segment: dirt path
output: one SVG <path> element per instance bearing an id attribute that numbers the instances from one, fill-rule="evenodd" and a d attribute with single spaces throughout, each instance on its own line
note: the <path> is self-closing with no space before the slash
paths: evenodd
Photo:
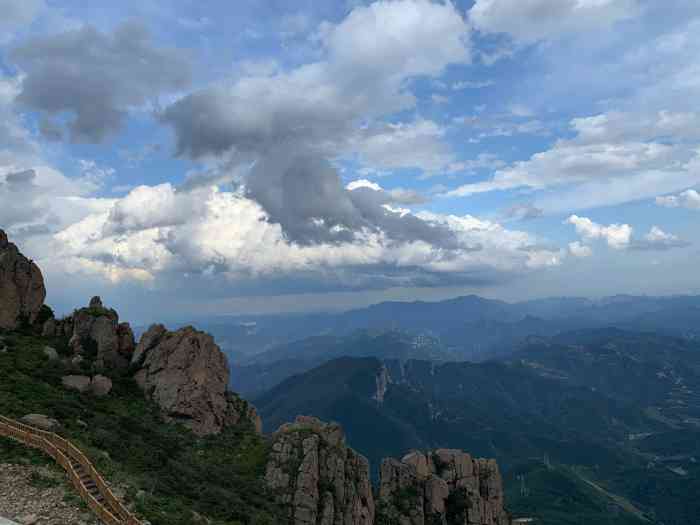
<path id="1" fill-rule="evenodd" d="M 0 463 L 0 515 L 19 524 L 44 525 L 97 525 L 96 520 L 77 498 L 73 491 L 67 490 L 65 474 L 57 469 L 44 466 L 23 465 Z M 0 518 L 0 525 L 4 522 Z"/>

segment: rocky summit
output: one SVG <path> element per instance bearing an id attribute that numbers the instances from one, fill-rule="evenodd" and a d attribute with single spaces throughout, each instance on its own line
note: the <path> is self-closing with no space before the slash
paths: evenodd
<path id="1" fill-rule="evenodd" d="M 119 323 L 119 315 L 114 309 L 104 307 L 100 298 L 96 296 L 92 298 L 88 306 L 75 310 L 72 315 L 60 320 L 51 318 L 44 322 L 42 330 L 43 335 L 49 337 L 64 337 L 69 339 L 68 345 L 76 356 L 83 356 L 88 355 L 94 359 L 97 368 L 127 369 L 129 365 L 135 348 L 135 339 L 129 323 Z"/>
<path id="2" fill-rule="evenodd" d="M 260 432 L 261 422 L 254 408 L 248 403 L 227 391 L 230 373 L 227 360 L 211 335 L 197 330 L 190 326 L 171 332 L 161 325 L 153 325 L 142 337 L 134 352 L 131 364 L 137 371 L 134 377 L 139 386 L 160 406 L 166 418 L 184 424 L 200 435 L 219 433 L 225 426 L 236 424 L 243 419 L 250 419 Z"/>
<path id="3" fill-rule="evenodd" d="M 391 458 L 382 461 L 378 508 L 378 512 L 386 521 L 403 525 L 509 525 L 510 519 L 504 508 L 504 500 L 502 482 L 498 467 L 494 460 L 472 458 L 469 454 L 459 450 L 439 449 L 429 453 L 415 452 L 409 453 L 401 461 Z"/>
<path id="4" fill-rule="evenodd" d="M 7 329 L 14 329 L 24 322 L 34 324 L 37 320 L 46 296 L 46 290 L 42 274 L 39 268 L 36 264 L 21 253 L 15 244 L 10 243 L 5 232 L 0 229 L 0 299 L 0 328 Z"/>
<path id="5" fill-rule="evenodd" d="M 324 424 L 316 418 L 301 416 L 293 423 L 283 425 L 273 436 L 273 444 L 266 471 L 266 483 L 277 495 L 277 502 L 284 507 L 290 524 L 299 525 L 372 525 L 374 521 L 374 502 L 369 474 L 369 464 L 367 460 L 346 445 L 342 428 L 335 423 Z"/>

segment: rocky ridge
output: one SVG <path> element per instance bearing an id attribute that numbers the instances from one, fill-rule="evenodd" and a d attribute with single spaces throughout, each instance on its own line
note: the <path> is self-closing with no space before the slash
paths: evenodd
<path id="1" fill-rule="evenodd" d="M 0 299 L 0 328 L 7 329 L 16 329 L 23 323 L 34 324 L 38 318 L 46 296 L 46 290 L 41 272 L 38 266 L 19 252 L 17 246 L 9 241 L 5 232 L 0 229 Z"/>

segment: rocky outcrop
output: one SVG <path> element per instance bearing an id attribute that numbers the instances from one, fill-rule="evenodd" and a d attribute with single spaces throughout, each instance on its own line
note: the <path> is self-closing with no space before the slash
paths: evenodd
<path id="1" fill-rule="evenodd" d="M 474 459 L 468 454 L 458 450 L 440 449 L 430 453 L 412 452 L 399 461 L 391 458 L 382 462 L 379 494 L 378 513 L 384 520 L 402 525 L 509 525 L 510 519 L 504 508 L 502 480 L 495 460 Z"/>
<path id="2" fill-rule="evenodd" d="M 161 325 L 153 325 L 142 337 L 134 352 L 131 365 L 137 369 L 134 378 L 145 393 L 159 405 L 167 419 L 184 424 L 200 435 L 218 433 L 226 426 L 237 424 L 248 419 L 261 431 L 260 420 L 254 408 L 246 401 L 227 391 L 230 374 L 226 357 L 215 343 L 211 335 L 196 330 L 190 326 L 171 333 Z"/>
<path id="3" fill-rule="evenodd" d="M 42 274 L 37 265 L 20 253 L 16 245 L 9 242 L 5 232 L 0 229 L 0 328 L 12 330 L 19 327 L 22 322 L 30 324 L 36 323 L 46 296 L 46 291 Z"/>
<path id="4" fill-rule="evenodd" d="M 96 369 L 126 369 L 129 365 L 136 346 L 132 329 L 128 323 L 119 323 L 119 316 L 114 309 L 104 307 L 99 297 L 92 297 L 88 307 L 75 310 L 72 315 L 61 320 L 49 319 L 43 324 L 42 335 L 46 337 L 64 337 L 69 339 L 69 346 L 75 355 L 89 358 L 94 361 Z"/>
<path id="5" fill-rule="evenodd" d="M 367 460 L 346 445 L 342 428 L 336 424 L 325 424 L 315 418 L 299 416 L 294 423 L 283 425 L 272 437 L 272 449 L 266 469 L 266 484 L 277 496 L 277 502 L 285 508 L 287 513 L 287 523 L 295 525 L 370 525 L 374 523 L 374 503 L 369 475 L 369 465 Z"/>

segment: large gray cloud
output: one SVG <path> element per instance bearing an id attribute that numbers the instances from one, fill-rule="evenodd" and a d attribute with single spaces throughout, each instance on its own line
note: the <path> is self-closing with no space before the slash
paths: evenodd
<path id="1" fill-rule="evenodd" d="M 288 239 L 303 244 L 352 241 L 359 232 L 383 232 L 388 241 L 422 240 L 442 248 L 457 245 L 454 236 L 447 228 L 434 225 L 416 217 L 391 211 L 384 194 L 365 189 L 352 192 L 344 187 L 337 171 L 327 158 L 368 150 L 373 135 L 403 134 L 415 150 L 417 140 L 428 140 L 432 146 L 439 131 L 415 135 L 412 128 L 379 126 L 359 127 L 361 121 L 381 118 L 414 106 L 416 97 L 405 87 L 412 77 L 440 75 L 449 64 L 469 62 L 467 23 L 451 3 L 438 3 L 425 0 L 402 0 L 393 2 L 383 1 L 355 9 L 339 25 L 323 24 L 318 31 L 322 59 L 286 72 L 247 77 L 191 94 L 167 108 L 160 117 L 175 130 L 178 155 L 194 158 L 223 158 L 246 162 L 254 165 L 244 179 L 247 195 L 262 205 L 270 221 L 281 224 Z M 391 158 L 391 167 L 401 167 L 401 160 Z"/>
<path id="2" fill-rule="evenodd" d="M 18 101 L 34 109 L 53 115 L 67 113 L 74 118 L 70 123 L 71 136 L 74 141 L 87 142 L 99 142 L 119 128 L 128 110 L 135 106 L 141 106 L 162 94 L 175 92 L 186 87 L 190 81 L 190 69 L 188 61 L 178 50 L 155 47 L 146 28 L 137 21 L 119 25 L 112 34 L 105 34 L 90 26 L 50 36 L 32 38 L 13 50 L 10 58 L 25 74 Z M 53 127 L 51 136 L 57 137 Z"/>
<path id="3" fill-rule="evenodd" d="M 0 13 L 3 13 L 0 17 L 0 43 L 9 32 L 22 26 L 29 24 L 39 13 L 45 6 L 43 0 L 0 0 Z"/>

